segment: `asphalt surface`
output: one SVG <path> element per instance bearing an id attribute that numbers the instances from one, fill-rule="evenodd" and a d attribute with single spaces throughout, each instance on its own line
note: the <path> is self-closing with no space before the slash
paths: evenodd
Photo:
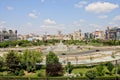
<path id="1" fill-rule="evenodd" d="M 120 49 L 115 50 L 117 49 L 104 48 L 106 49 L 94 49 L 87 51 L 76 53 L 71 53 L 67 54 L 63 53 L 61 54 L 57 54 L 60 56 L 64 56 L 77 55 L 83 55 L 90 54 L 96 52 L 111 51 L 115 51 L 113 50 L 120 51 Z"/>

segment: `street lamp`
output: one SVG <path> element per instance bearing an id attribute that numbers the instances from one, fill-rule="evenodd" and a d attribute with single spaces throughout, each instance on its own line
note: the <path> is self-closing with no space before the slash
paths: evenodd
<path id="1" fill-rule="evenodd" d="M 75 56 L 76 64 L 77 67 L 78 58 L 79 57 Z"/>

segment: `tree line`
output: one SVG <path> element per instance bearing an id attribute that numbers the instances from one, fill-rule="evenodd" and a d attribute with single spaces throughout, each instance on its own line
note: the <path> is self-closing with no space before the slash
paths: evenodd
<path id="1" fill-rule="evenodd" d="M 60 42 L 60 40 L 57 40 L 53 39 L 51 40 L 43 40 L 45 41 L 38 40 L 34 41 L 22 40 L 10 41 L 6 41 L 0 42 L 0 48 L 12 47 L 16 47 L 17 45 L 21 47 L 34 46 L 46 45 L 44 46 L 48 45 L 52 45 L 50 44 L 54 45 L 55 45 L 55 44 Z M 104 40 L 96 39 L 92 39 L 90 40 L 63 40 L 63 43 L 67 45 L 72 45 L 70 44 L 79 45 L 88 45 L 99 46 L 103 45 L 101 46 L 109 46 L 116 45 L 120 45 L 120 40 Z"/>

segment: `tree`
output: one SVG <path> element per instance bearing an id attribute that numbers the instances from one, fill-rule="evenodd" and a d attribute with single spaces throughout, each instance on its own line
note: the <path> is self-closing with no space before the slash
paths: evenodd
<path id="1" fill-rule="evenodd" d="M 0 70 L 2 68 L 4 64 L 3 59 L 0 55 Z"/>
<path id="2" fill-rule="evenodd" d="M 27 70 L 28 72 L 32 72 L 30 71 L 34 72 L 36 69 L 36 63 L 38 63 L 42 62 L 42 57 L 40 52 L 36 51 L 25 50 L 21 56 L 20 55 L 21 59 L 22 68 Z"/>
<path id="3" fill-rule="evenodd" d="M 117 77 L 118 69 L 118 63 L 116 59 L 115 62 L 115 73 Z M 112 51 L 111 57 L 115 59 L 117 57 L 114 55 L 118 53 L 114 51 L 113 53 Z"/>
<path id="4" fill-rule="evenodd" d="M 85 75 L 87 76 L 85 77 L 87 77 L 91 80 L 93 80 L 96 76 L 96 72 L 94 70 L 90 70 L 88 71 L 87 71 Z"/>
<path id="5" fill-rule="evenodd" d="M 49 76 L 59 76 L 63 74 L 63 68 L 61 64 L 59 63 L 55 63 L 51 64 L 48 64 L 46 67 L 46 71 Z"/>
<path id="6" fill-rule="evenodd" d="M 66 66 L 65 67 L 66 72 L 68 72 L 70 74 L 72 72 L 73 68 L 73 65 L 72 67 L 71 62 L 68 62 Z"/>
<path id="7" fill-rule="evenodd" d="M 6 62 L 5 60 L 6 65 L 11 72 L 16 72 L 14 71 L 20 68 L 20 61 L 19 57 L 17 57 L 16 53 L 14 51 L 10 51 L 7 55 L 6 58 Z"/>
<path id="8" fill-rule="evenodd" d="M 48 55 L 46 55 L 46 75 L 49 76 L 58 76 L 63 74 L 63 68 L 61 64 L 60 62 L 59 64 L 59 60 L 58 57 L 54 54 L 56 53 L 51 52 L 50 51 Z"/>
<path id="9" fill-rule="evenodd" d="M 107 63 L 107 68 L 109 72 L 110 75 L 112 75 L 112 70 L 114 69 L 114 65 L 110 62 Z"/>
<path id="10" fill-rule="evenodd" d="M 48 55 L 46 57 L 46 65 L 55 63 L 59 63 L 59 59 L 58 58 L 55 54 L 55 53 L 50 51 Z"/>
<path id="11" fill-rule="evenodd" d="M 112 52 L 111 56 L 112 58 L 116 58 L 115 53 L 116 55 L 116 52 Z"/>
<path id="12" fill-rule="evenodd" d="M 118 74 L 120 74 L 120 65 L 118 65 Z"/>
<path id="13" fill-rule="evenodd" d="M 98 77 L 99 76 L 104 76 L 104 68 L 103 64 L 98 65 L 96 68 Z"/>

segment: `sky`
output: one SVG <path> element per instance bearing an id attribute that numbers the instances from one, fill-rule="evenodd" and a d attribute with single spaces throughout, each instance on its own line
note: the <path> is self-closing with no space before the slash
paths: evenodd
<path id="1" fill-rule="evenodd" d="M 88 32 L 92 32 L 96 30 L 101 30 L 105 31 L 108 25 L 110 28 L 115 27 L 120 27 L 120 0 L 0 0 L 0 29 L 6 28 L 6 30 L 12 29 L 13 30 L 17 30 L 18 32 L 18 34 L 31 34 L 29 33 L 42 34 L 46 33 L 49 34 L 56 34 L 58 30 L 62 31 L 63 34 L 66 34 L 71 33 L 80 29 L 81 29 L 82 33 Z"/>

